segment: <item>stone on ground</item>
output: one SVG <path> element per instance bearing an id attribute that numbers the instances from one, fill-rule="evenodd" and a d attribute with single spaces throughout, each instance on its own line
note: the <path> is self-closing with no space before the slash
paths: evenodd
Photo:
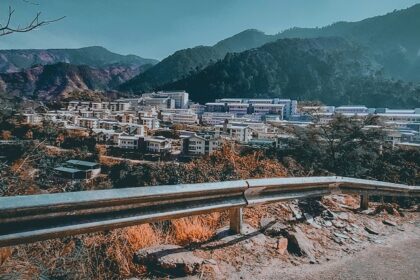
<path id="1" fill-rule="evenodd" d="M 304 256 L 308 257 L 311 261 L 315 260 L 313 243 L 307 238 L 300 228 L 296 227 L 294 232 L 289 232 L 288 235 L 288 251 L 299 256 Z"/>
<path id="2" fill-rule="evenodd" d="M 275 219 L 271 218 L 263 218 L 260 220 L 260 224 L 263 230 L 264 234 L 269 235 L 267 236 L 275 237 L 285 235 L 287 227 L 286 225 L 280 222 L 276 222 Z"/>
<path id="3" fill-rule="evenodd" d="M 284 255 L 286 253 L 288 245 L 288 239 L 286 238 L 279 238 L 277 241 L 277 249 L 281 255 Z"/>
<path id="4" fill-rule="evenodd" d="M 150 272 L 155 270 L 163 272 L 170 275 L 178 276 L 193 275 L 200 271 L 204 260 L 201 258 L 197 257 L 191 252 L 182 247 L 175 245 L 159 245 L 139 250 L 134 256 L 134 263 L 145 266 Z"/>

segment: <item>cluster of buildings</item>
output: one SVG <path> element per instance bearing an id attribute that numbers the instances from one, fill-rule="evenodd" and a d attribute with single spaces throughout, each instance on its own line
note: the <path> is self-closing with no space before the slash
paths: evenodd
<path id="1" fill-rule="evenodd" d="M 271 99 L 225 98 L 204 104 L 192 103 L 189 99 L 189 94 L 184 91 L 162 91 L 143 94 L 135 98 L 123 98 L 108 102 L 69 101 L 67 108 L 40 114 L 28 111 L 23 115 L 27 123 L 38 123 L 46 119 L 61 124 L 65 128 L 71 130 L 87 130 L 95 136 L 98 142 L 124 149 L 141 149 L 150 153 L 177 153 L 187 156 L 191 156 L 209 154 L 216 150 L 226 141 L 232 141 L 249 146 L 280 146 L 284 139 L 291 136 L 283 133 L 281 128 L 285 126 L 305 126 L 310 124 L 327 123 L 337 114 L 348 116 L 364 117 L 370 115 L 376 115 L 382 120 L 388 133 L 389 141 L 396 145 L 407 143 L 413 145 L 420 144 L 420 108 L 409 110 L 396 110 L 384 108 L 368 108 L 364 106 L 299 106 L 296 100 L 275 98 Z M 162 135 L 161 131 L 168 131 L 175 125 L 179 125 L 179 137 L 175 139 L 154 135 Z"/>
<path id="2" fill-rule="evenodd" d="M 377 108 L 368 108 L 365 106 L 341 106 L 337 107 L 331 106 L 309 106 L 300 108 L 300 112 L 298 119 L 305 122 L 314 122 L 324 124 L 330 122 L 337 113 L 348 117 L 364 118 L 368 116 L 375 116 L 379 118 L 383 124 L 383 128 L 386 133 L 388 141 L 394 145 L 407 146 L 420 146 L 420 108 L 410 109 L 399 109 Z"/>

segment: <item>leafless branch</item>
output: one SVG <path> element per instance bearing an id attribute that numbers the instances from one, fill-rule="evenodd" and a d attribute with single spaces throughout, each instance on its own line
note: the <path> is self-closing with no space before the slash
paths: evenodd
<path id="1" fill-rule="evenodd" d="M 23 2 L 33 5 L 39 6 L 39 3 L 34 2 L 27 0 L 22 0 Z"/>
<path id="2" fill-rule="evenodd" d="M 38 12 L 34 18 L 27 25 L 22 27 L 19 25 L 15 27 L 11 26 L 11 22 L 15 11 L 12 7 L 9 6 L 9 10 L 6 23 L 4 24 L 0 24 L 0 36 L 3 36 L 8 35 L 14 33 L 22 33 L 31 31 L 39 27 L 47 25 L 51 23 L 56 22 L 66 17 L 64 16 L 56 19 L 50 20 L 41 20 L 40 18 L 41 12 Z"/>

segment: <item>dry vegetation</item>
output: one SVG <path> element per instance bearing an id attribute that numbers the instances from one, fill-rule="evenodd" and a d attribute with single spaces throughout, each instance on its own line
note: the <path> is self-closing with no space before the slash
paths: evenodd
<path id="1" fill-rule="evenodd" d="M 205 241 L 214 235 L 217 229 L 227 224 L 227 213 L 212 213 L 212 214 L 190 217 L 152 224 L 147 224 L 99 233 L 52 240 L 0 250 L 0 275 L 9 275 L 14 279 L 124 279 L 130 276 L 143 274 L 145 269 L 132 263 L 132 257 L 134 252 L 142 248 L 155 244 L 163 244 L 168 243 L 182 245 Z M 203 182 L 245 178 L 252 178 L 285 176 L 286 172 L 284 167 L 276 161 L 264 159 L 258 151 L 245 155 L 240 155 L 226 146 L 220 151 L 208 157 L 198 159 L 183 165 L 179 176 L 181 182 Z M 48 149 L 43 151 L 51 157 L 55 157 L 59 151 L 55 149 Z M 25 171 L 34 167 L 34 162 L 30 161 L 26 166 Z M 246 213 L 249 219 L 256 214 L 251 211 Z M 108 162 L 109 166 L 113 166 L 114 162 Z M 51 191 L 57 191 L 53 187 Z M 31 178 L 31 182 L 36 182 Z"/>
<path id="2" fill-rule="evenodd" d="M 140 275 L 145 272 L 143 268 L 132 263 L 132 255 L 139 249 L 156 244 L 163 244 L 167 243 L 183 245 L 206 240 L 214 235 L 216 229 L 220 227 L 224 219 L 220 219 L 221 214 L 215 213 L 214 214 L 190 217 L 173 220 L 169 223 L 169 228 L 165 230 L 161 224 L 146 224 L 95 234 L 84 235 L 75 237 L 38 242 L 33 244 L 17 246 L 12 248 L 5 248 L 0 250 L 0 275 L 8 275 L 16 279 L 122 279 L 134 275 Z"/>

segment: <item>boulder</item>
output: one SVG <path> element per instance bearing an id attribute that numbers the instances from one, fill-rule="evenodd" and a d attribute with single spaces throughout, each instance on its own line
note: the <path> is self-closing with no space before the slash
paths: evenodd
<path id="1" fill-rule="evenodd" d="M 160 271 L 170 275 L 179 276 L 193 275 L 200 271 L 202 265 L 204 260 L 201 258 L 197 257 L 191 252 L 182 247 L 175 245 L 160 245 L 142 249 L 135 253 L 133 261 L 137 264 L 146 266 L 149 271 Z"/>
<path id="2" fill-rule="evenodd" d="M 348 225 L 342 221 L 337 220 L 333 220 L 332 223 L 336 228 L 344 228 Z"/>
<path id="3" fill-rule="evenodd" d="M 269 217 L 270 218 L 266 217 L 265 218 L 261 218 L 260 223 L 261 229 L 262 227 L 262 232 L 267 235 L 272 237 L 276 237 L 285 234 L 287 227 L 287 226 L 280 222 L 276 222 L 275 218 Z"/>
<path id="4" fill-rule="evenodd" d="M 260 224 L 261 228 L 264 228 L 270 225 L 270 224 L 274 224 L 276 220 L 274 219 L 276 218 L 270 217 L 264 217 L 260 219 Z"/>
<path id="5" fill-rule="evenodd" d="M 281 255 L 284 255 L 287 250 L 288 244 L 288 239 L 286 238 L 279 238 L 277 241 L 277 249 Z"/>
<path id="6" fill-rule="evenodd" d="M 288 236 L 287 237 L 288 241 L 288 245 L 287 248 L 290 253 L 295 254 L 299 256 L 304 256 L 308 257 L 311 261 L 315 261 L 314 251 L 314 247 L 312 243 L 305 235 L 302 231 L 301 229 L 296 227 L 294 232 L 288 232 Z"/>

